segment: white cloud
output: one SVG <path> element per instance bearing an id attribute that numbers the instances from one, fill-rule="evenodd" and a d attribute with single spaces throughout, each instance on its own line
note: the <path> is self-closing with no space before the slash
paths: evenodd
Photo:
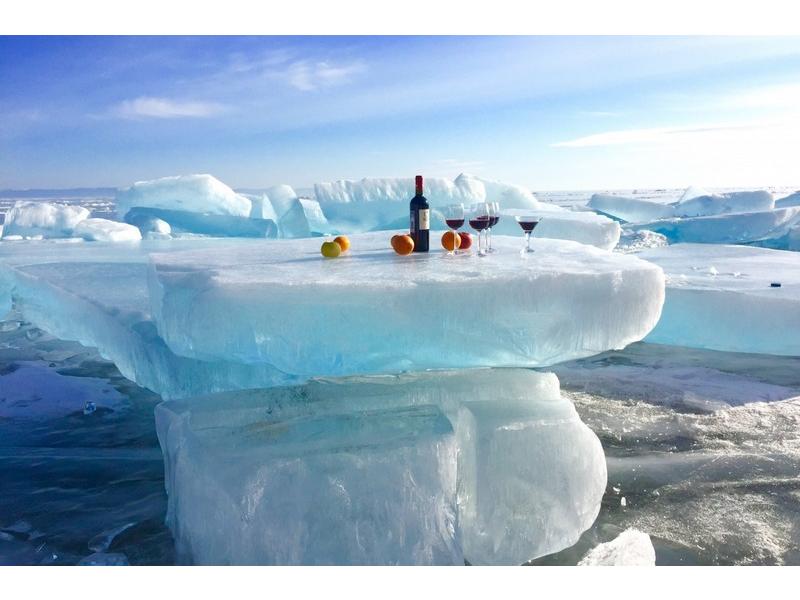
<path id="1" fill-rule="evenodd" d="M 763 123 L 729 123 L 725 124 L 704 124 L 692 126 L 668 127 L 621 130 L 610 131 L 586 136 L 575 139 L 552 144 L 553 147 L 588 147 L 672 142 L 679 138 L 690 136 L 713 134 L 762 128 L 768 125 Z"/>
<path id="2" fill-rule="evenodd" d="M 224 106 L 216 103 L 189 101 L 180 101 L 155 97 L 140 97 L 122 102 L 111 112 L 118 117 L 129 119 L 156 118 L 164 119 L 179 118 L 207 118 L 219 114 L 225 110 Z"/>
<path id="3" fill-rule="evenodd" d="M 311 91 L 348 82 L 355 75 L 365 70 L 365 65 L 360 62 L 356 62 L 340 65 L 336 65 L 326 61 L 312 62 L 304 60 L 291 63 L 285 70 L 285 77 L 291 86 L 302 91 Z"/>

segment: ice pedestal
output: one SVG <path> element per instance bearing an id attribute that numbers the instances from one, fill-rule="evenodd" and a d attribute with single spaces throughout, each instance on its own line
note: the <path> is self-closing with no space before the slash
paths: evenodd
<path id="1" fill-rule="evenodd" d="M 300 378 L 485 366 L 543 366 L 624 346 L 645 336 L 658 320 L 663 299 L 663 272 L 649 262 L 568 241 L 534 240 L 535 254 L 520 256 L 523 238 L 494 237 L 496 253 L 482 258 L 470 253 L 449 258 L 443 251 L 399 257 L 390 249 L 388 236 L 382 232 L 352 236 L 350 252 L 336 260 L 326 260 L 319 255 L 319 240 L 301 240 L 153 255 L 150 281 L 151 309 L 161 337 L 175 354 L 205 361 L 227 360 L 250 365 L 269 365 L 276 370 Z"/>
<path id="2" fill-rule="evenodd" d="M 598 438 L 581 422 L 571 403 L 561 397 L 555 375 L 517 369 L 479 369 L 311 381 L 303 386 L 236 392 L 159 405 L 156 414 L 159 438 L 164 451 L 169 502 L 168 518 L 182 560 L 203 564 L 461 564 L 516 564 L 570 546 L 596 518 L 606 481 L 605 459 Z"/>
<path id="3" fill-rule="evenodd" d="M 794 252 L 739 246 L 712 246 L 700 244 L 679 244 L 645 251 L 637 256 L 661 266 L 667 275 L 667 294 L 661 319 L 646 339 L 651 342 L 728 351 L 800 356 L 800 261 Z M 781 287 L 772 287 L 773 282 Z"/>

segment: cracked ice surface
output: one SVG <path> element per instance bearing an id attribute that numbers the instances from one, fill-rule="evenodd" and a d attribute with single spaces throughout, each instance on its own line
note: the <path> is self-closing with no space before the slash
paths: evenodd
<path id="1" fill-rule="evenodd" d="M 524 259 L 519 254 L 522 238 L 494 237 L 497 253 L 483 259 L 469 254 L 449 258 L 441 252 L 399 258 L 389 247 L 386 233 L 353 235 L 351 251 L 341 259 L 325 260 L 319 256 L 319 240 L 282 241 L 153 255 L 150 283 L 153 314 L 161 337 L 175 354 L 204 361 L 227 360 L 249 365 L 269 365 L 280 372 L 300 378 L 483 366 L 542 366 L 622 347 L 645 336 L 658 320 L 663 300 L 663 274 L 659 267 L 638 259 L 563 240 L 534 240 L 535 253 Z"/>
<path id="2" fill-rule="evenodd" d="M 515 564 L 571 546 L 596 517 L 606 482 L 605 460 L 598 438 L 581 422 L 571 402 L 561 397 L 555 375 L 518 369 L 479 369 L 310 381 L 304 386 L 243 391 L 161 404 L 156 413 L 158 436 L 164 452 L 169 503 L 167 519 L 175 537 L 178 553 L 183 561 L 204 564 L 453 564 Z"/>

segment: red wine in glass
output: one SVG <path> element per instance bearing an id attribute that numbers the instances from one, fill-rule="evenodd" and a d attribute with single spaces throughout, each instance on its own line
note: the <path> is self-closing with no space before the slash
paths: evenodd
<path id="1" fill-rule="evenodd" d="M 447 219 L 445 220 L 448 227 L 455 231 L 464 226 L 465 219 L 463 218 L 460 219 Z"/>
<path id="2" fill-rule="evenodd" d="M 540 223 L 540 219 L 535 216 L 520 215 L 515 218 L 524 232 L 526 241 L 525 247 L 521 252 L 521 254 L 526 255 L 529 253 L 533 253 L 534 251 L 530 246 L 530 241 L 533 230 Z"/>
<path id="3" fill-rule="evenodd" d="M 475 218 L 471 218 L 469 221 L 470 226 L 476 231 L 480 232 L 489 227 L 490 220 L 489 216 L 480 216 Z"/>
<path id="4" fill-rule="evenodd" d="M 524 232 L 528 233 L 532 232 L 534 228 L 538 225 L 539 221 L 531 219 L 532 220 L 522 220 L 518 221 L 520 226 Z"/>

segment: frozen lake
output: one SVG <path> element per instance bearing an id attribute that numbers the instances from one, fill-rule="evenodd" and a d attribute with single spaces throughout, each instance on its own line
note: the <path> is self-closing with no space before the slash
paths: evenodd
<path id="1" fill-rule="evenodd" d="M 726 352 L 638 342 L 625 348 L 570 362 L 540 361 L 542 371 L 553 371 L 560 381 L 562 396 L 573 403 L 581 419 L 601 441 L 609 476 L 597 519 L 573 546 L 535 560 L 531 564 L 575 564 L 591 549 L 633 527 L 651 536 L 658 564 L 800 564 L 800 357 Z M 161 397 L 123 377 L 118 368 L 93 349 L 54 338 L 13 312 L 0 325 L 0 475 L 6 483 L 0 499 L 0 564 L 173 564 L 179 560 L 171 532 L 164 523 L 167 512 L 163 461 L 152 414 Z M 0 214 L 17 199 L 57 201 L 87 207 L 95 217 L 114 215 L 113 189 L 39 190 L 0 193 Z M 148 323 L 144 263 L 114 272 L 122 280 L 135 285 L 100 294 L 127 328 L 127 311 Z M 681 286 L 723 288 L 729 274 L 717 259 L 717 270 L 700 263 L 709 254 L 701 248 Z M 199 329 L 184 348 L 179 339 L 168 339 L 183 362 L 207 358 L 218 345 L 214 340 L 203 346 L 206 329 Z M 86 245 L 89 266 L 63 290 L 77 297 L 87 290 L 103 260 Z M 565 207 L 581 208 L 592 192 L 544 192 L 537 197 Z M 246 307 L 234 281 L 214 281 L 222 300 L 236 307 L 229 314 L 240 315 Z M 667 203 L 675 200 L 683 190 L 616 190 L 621 195 Z M 59 285 L 59 266 L 33 265 L 29 274 Z M 736 271 L 733 291 L 751 282 L 763 294 L 769 283 Z M 187 265 L 165 264 L 178 275 L 204 265 L 193 257 Z M 137 321 L 130 329 L 147 342 L 152 331 Z M 698 339 L 697 346 L 729 348 L 715 340 Z M 247 363 L 257 363 L 260 349 L 242 354 Z M 793 293 L 787 267 L 781 293 Z M 216 253 L 210 252 L 205 270 L 213 270 Z M 778 198 L 794 189 L 770 189 Z M 514 361 L 498 360 L 495 364 L 509 366 Z M 179 305 L 171 318 L 181 317 Z M 204 275 L 201 268 L 190 279 Z M 220 389 L 232 389 L 224 380 Z M 255 290 L 263 298 L 266 288 Z"/>
<path id="2" fill-rule="evenodd" d="M 613 352 L 555 367 L 565 395 L 573 401 L 582 419 L 601 439 L 608 466 L 608 484 L 597 520 L 573 548 L 536 560 L 533 564 L 575 564 L 590 549 L 632 526 L 651 535 L 658 564 L 798 564 L 800 560 L 800 397 L 800 359 L 706 351 L 639 343 L 619 352 Z M 123 378 L 113 365 L 79 344 L 58 341 L 30 325 L 13 319 L 0 323 L 0 388 L 6 396 L 0 406 L 0 473 L 6 483 L 0 499 L 0 564 L 76 564 L 98 551 L 105 555 L 93 560 L 139 564 L 172 564 L 175 560 L 172 536 L 164 524 L 166 509 L 162 459 L 155 433 L 153 410 L 160 398 Z M 38 369 L 37 384 L 13 395 L 15 374 L 24 369 Z M 75 400 L 73 406 L 57 406 L 65 391 Z M 96 411 L 84 415 L 85 402 L 94 402 Z M 735 406 L 725 406 L 721 398 L 735 398 Z"/>

